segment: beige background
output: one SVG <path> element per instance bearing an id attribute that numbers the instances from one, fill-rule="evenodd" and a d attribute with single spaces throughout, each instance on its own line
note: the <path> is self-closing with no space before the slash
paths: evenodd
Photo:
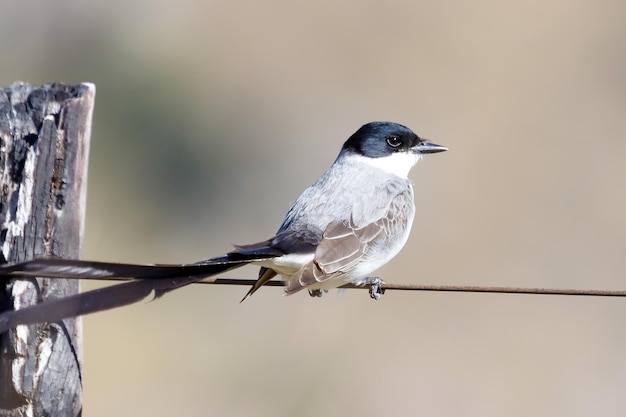
<path id="1" fill-rule="evenodd" d="M 380 275 L 390 282 L 626 289 L 626 30 L 624 1 L 353 1 L 339 2 L 175 1 L 84 2 L 77 1 L 6 1 L 0 13 L 1 84 L 93 81 L 97 86 L 84 257 L 91 259 L 150 263 L 190 262 L 226 252 L 231 245 L 269 238 L 292 201 L 331 164 L 343 141 L 362 124 L 372 120 L 398 121 L 451 150 L 425 159 L 413 172 L 419 214 L 407 247 Z M 389 293 L 377 304 L 356 290 L 312 300 L 304 294 L 283 299 L 278 289 L 266 288 L 240 306 L 244 288 L 192 286 L 155 301 L 85 318 L 85 413 L 89 416 L 558 416 L 619 416 L 626 407 L 626 300 L 541 296 L 411 293 Z M 249 268 L 228 276 L 253 277 L 257 271 Z"/>

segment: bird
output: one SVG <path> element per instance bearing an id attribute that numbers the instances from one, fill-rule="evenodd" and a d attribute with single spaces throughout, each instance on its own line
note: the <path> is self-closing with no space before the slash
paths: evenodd
<path id="1" fill-rule="evenodd" d="M 362 126 L 345 141 L 337 157 L 328 170 L 295 200 L 275 235 L 269 239 L 252 244 L 238 245 L 229 253 L 191 264 L 169 265 L 139 265 L 64 259 L 40 259 L 0 266 L 0 278 L 34 277 L 100 279 L 115 277 L 133 278 L 128 282 L 44 302 L 18 310 L 0 313 L 0 333 L 19 324 L 59 321 L 66 318 L 111 309 L 140 301 L 152 294 L 156 299 L 168 292 L 207 277 L 249 264 L 260 265 L 258 279 L 241 300 L 245 301 L 271 279 L 277 276 L 287 282 L 283 294 L 288 295 L 307 289 L 310 295 L 318 297 L 330 289 L 347 284 L 369 285 L 372 298 L 379 299 L 384 281 L 370 275 L 398 254 L 408 239 L 415 214 L 413 185 L 407 174 L 425 154 L 444 152 L 449 149 L 420 137 L 406 126 L 391 122 L 371 122 Z"/>

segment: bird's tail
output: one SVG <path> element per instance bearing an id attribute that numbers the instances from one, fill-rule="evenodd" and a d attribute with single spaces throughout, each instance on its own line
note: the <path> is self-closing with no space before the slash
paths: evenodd
<path id="1" fill-rule="evenodd" d="M 193 264 L 173 265 L 140 265 L 57 259 L 38 259 L 17 264 L 0 266 L 0 278 L 12 279 L 29 277 L 70 278 L 84 279 L 131 278 L 131 281 L 58 299 L 50 299 L 22 309 L 0 313 L 0 334 L 18 325 L 25 325 L 46 322 L 52 323 L 67 318 L 98 312 L 128 305 L 143 300 L 153 293 L 155 299 L 169 292 L 208 277 L 213 276 L 258 260 L 268 259 L 276 255 L 270 254 L 248 254 L 235 251 L 226 255 Z"/>

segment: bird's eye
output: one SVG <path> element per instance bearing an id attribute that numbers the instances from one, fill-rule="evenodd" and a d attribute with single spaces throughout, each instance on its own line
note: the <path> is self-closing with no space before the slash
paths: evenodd
<path id="1" fill-rule="evenodd" d="M 388 145 L 393 148 L 397 148 L 401 146 L 402 145 L 402 141 L 401 140 L 398 136 L 394 135 L 390 135 L 392 136 L 388 136 L 386 139 Z"/>

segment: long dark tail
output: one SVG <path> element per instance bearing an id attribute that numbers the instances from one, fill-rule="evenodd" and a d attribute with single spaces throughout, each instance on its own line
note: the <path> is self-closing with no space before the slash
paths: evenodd
<path id="1" fill-rule="evenodd" d="M 98 312 L 131 304 L 143 300 L 154 292 L 154 297 L 158 298 L 168 292 L 195 282 L 201 279 L 219 274 L 257 260 L 268 259 L 273 255 L 247 254 L 234 253 L 194 264 L 182 265 L 139 265 L 56 259 L 40 259 L 17 264 L 0 266 L 0 277 L 6 278 L 35 277 L 94 279 L 101 279 L 109 277 L 131 277 L 132 281 L 82 293 L 63 298 L 50 300 L 18 310 L 0 313 L 0 334 L 17 325 L 59 321 L 66 318 Z"/>

